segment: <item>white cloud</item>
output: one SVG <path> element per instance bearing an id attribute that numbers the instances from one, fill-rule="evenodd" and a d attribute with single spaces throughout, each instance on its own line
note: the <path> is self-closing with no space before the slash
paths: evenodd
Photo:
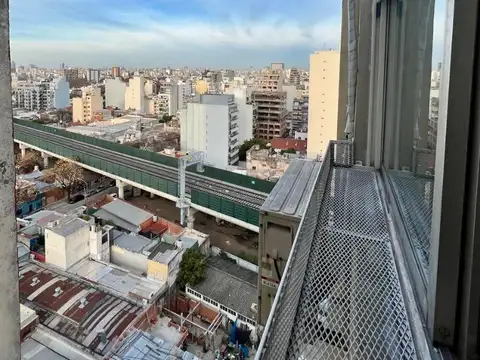
<path id="1" fill-rule="evenodd" d="M 15 15 L 23 12 L 23 16 L 12 16 L 12 37 L 11 46 L 12 58 L 19 63 L 27 62 L 56 64 L 60 62 L 74 63 L 79 65 L 96 63 L 100 65 L 110 64 L 115 57 L 122 56 L 117 62 L 125 61 L 130 64 L 137 62 L 139 66 L 150 66 L 156 60 L 173 62 L 190 53 L 192 58 L 182 64 L 195 65 L 195 57 L 206 59 L 206 53 L 211 52 L 212 59 L 219 61 L 215 52 L 224 53 L 242 51 L 237 57 L 240 64 L 242 54 L 246 56 L 253 55 L 257 52 L 266 55 L 269 51 L 273 53 L 294 51 L 293 49 L 306 49 L 299 61 L 307 62 L 309 51 L 327 46 L 337 48 L 340 38 L 340 19 L 328 19 L 306 25 L 298 21 L 287 20 L 278 16 L 266 16 L 260 20 L 251 20 L 228 18 L 219 20 L 160 17 L 150 14 L 141 8 L 130 8 L 128 13 L 113 10 L 108 13 L 112 21 L 89 21 L 88 17 L 75 19 L 63 16 L 58 12 L 62 5 L 67 7 L 66 11 L 73 11 L 68 6 L 77 4 L 72 0 L 63 0 L 64 4 L 53 7 L 53 0 L 12 0 L 16 5 Z M 30 18 L 37 11 L 42 12 L 36 14 L 34 23 Z M 48 3 L 48 10 L 38 5 Z M 29 6 L 29 16 L 24 13 Z M 18 23 L 19 19 L 23 19 L 22 23 Z M 253 59 L 246 59 L 245 63 Z"/>

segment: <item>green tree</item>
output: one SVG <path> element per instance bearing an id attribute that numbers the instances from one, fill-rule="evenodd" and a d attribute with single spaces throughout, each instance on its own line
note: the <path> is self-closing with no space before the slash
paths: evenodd
<path id="1" fill-rule="evenodd" d="M 287 150 L 282 150 L 282 152 L 280 153 L 285 154 L 289 153 L 293 154 L 296 154 L 296 150 L 294 149 L 285 149 Z"/>
<path id="2" fill-rule="evenodd" d="M 249 139 L 251 140 L 246 140 L 241 146 L 239 150 L 239 160 L 242 161 L 246 161 L 246 154 L 249 149 L 253 146 L 255 145 L 259 145 L 261 149 L 262 148 L 265 148 L 267 144 L 267 141 L 263 139 Z"/>
<path id="3" fill-rule="evenodd" d="M 177 278 L 180 286 L 183 288 L 188 284 L 192 286 L 197 284 L 202 281 L 205 276 L 206 258 L 198 249 L 193 249 L 189 248 L 191 249 L 187 249 L 183 256 L 182 261 L 180 264 L 180 270 Z"/>
<path id="4" fill-rule="evenodd" d="M 163 116 L 159 121 L 159 123 L 166 123 L 170 122 L 173 118 L 173 115 L 163 115 Z"/>

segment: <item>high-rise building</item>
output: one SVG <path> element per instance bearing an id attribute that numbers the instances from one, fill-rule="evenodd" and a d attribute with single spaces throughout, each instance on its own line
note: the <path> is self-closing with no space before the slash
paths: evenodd
<path id="1" fill-rule="evenodd" d="M 238 109 L 236 104 L 234 95 L 218 94 L 205 94 L 199 96 L 196 102 L 187 103 L 187 107 L 181 111 L 180 122 L 181 135 L 180 138 L 182 151 L 203 151 L 205 154 L 205 162 L 219 168 L 223 169 L 238 162 L 238 154 L 240 146 L 239 138 L 238 115 Z"/>
<path id="2" fill-rule="evenodd" d="M 118 77 L 113 79 L 105 79 L 105 106 L 113 106 L 123 110 L 125 107 L 125 97 L 127 85 L 121 78 Z"/>
<path id="3" fill-rule="evenodd" d="M 117 78 L 115 77 L 120 77 L 121 75 L 121 71 L 120 67 L 112 67 L 112 77 Z"/>
<path id="4" fill-rule="evenodd" d="M 79 69 L 77 68 L 69 68 L 63 70 L 64 76 L 67 81 L 71 81 L 74 80 L 79 79 Z"/>
<path id="5" fill-rule="evenodd" d="M 195 92 L 200 95 L 203 94 L 207 93 L 209 89 L 209 85 L 207 81 L 202 79 L 198 80 L 197 79 L 195 86 Z"/>
<path id="6" fill-rule="evenodd" d="M 336 51 L 320 51 L 310 55 L 310 68 L 308 116 L 308 137 L 307 158 L 314 158 L 323 155 L 329 141 L 337 139 L 339 86 L 340 66 L 340 52 Z"/>
<path id="7" fill-rule="evenodd" d="M 95 83 L 97 83 L 100 81 L 100 77 L 101 75 L 100 70 L 96 69 L 88 69 L 86 75 L 86 77 L 87 81 Z"/>
<path id="8" fill-rule="evenodd" d="M 145 112 L 145 80 L 143 76 L 135 76 L 129 80 L 129 83 L 126 89 L 125 96 L 125 109 L 129 109 L 134 110 L 141 112 Z"/>
<path id="9" fill-rule="evenodd" d="M 294 133 L 297 131 L 305 131 L 308 126 L 308 96 L 304 96 L 300 97 L 296 97 L 293 103 L 292 120 L 292 132 Z"/>
<path id="10" fill-rule="evenodd" d="M 103 98 L 101 94 L 101 89 L 97 87 L 90 86 L 82 88 L 82 97 L 72 98 L 72 116 L 73 122 L 86 123 L 90 122 L 93 118 L 94 112 L 101 110 L 103 107 Z"/>
<path id="11" fill-rule="evenodd" d="M 255 137 L 270 140 L 276 137 L 282 137 L 286 135 L 287 131 L 287 125 L 286 121 L 288 113 L 286 109 L 287 94 L 283 89 L 284 77 L 283 64 L 272 64 L 272 67 L 264 69 L 261 74 L 256 83 L 256 88 L 252 93 L 252 101 L 257 107 L 257 124 Z"/>
<path id="12" fill-rule="evenodd" d="M 292 68 L 290 71 L 289 80 L 289 84 L 293 85 L 297 87 L 300 85 L 300 80 L 301 80 L 299 71 L 295 68 Z"/>
<path id="13" fill-rule="evenodd" d="M 31 111 L 45 110 L 50 109 L 62 109 L 67 107 L 70 105 L 69 92 L 69 83 L 62 78 L 56 78 L 51 80 L 45 80 L 41 82 L 21 84 L 17 84 L 13 91 L 14 99 L 14 106 Z"/>
<path id="14" fill-rule="evenodd" d="M 256 105 L 252 104 L 251 99 L 251 94 L 252 90 L 246 86 L 242 85 L 243 86 L 231 87 L 226 90 L 226 93 L 231 94 L 235 96 L 235 101 L 237 105 L 238 109 L 238 121 L 239 143 L 242 144 L 246 140 L 252 139 L 255 133 L 257 117 Z"/>
<path id="15" fill-rule="evenodd" d="M 146 99 L 145 103 L 146 113 L 150 115 L 155 115 L 159 116 L 164 115 L 172 115 L 171 106 L 171 94 L 157 94 Z"/>

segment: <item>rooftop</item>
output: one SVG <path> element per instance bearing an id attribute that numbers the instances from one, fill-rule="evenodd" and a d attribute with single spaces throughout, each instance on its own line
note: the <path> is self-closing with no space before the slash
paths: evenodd
<path id="1" fill-rule="evenodd" d="M 166 341 L 155 337 L 150 334 L 137 329 L 133 329 L 124 340 L 120 343 L 118 348 L 116 348 L 111 357 L 114 360 L 132 359 L 141 360 L 167 360 L 172 359 L 197 360 L 198 358 L 191 353 L 182 351 L 181 349 Z"/>
<path id="2" fill-rule="evenodd" d="M 114 200 L 102 206 L 101 210 L 107 211 L 109 213 L 120 219 L 136 226 L 139 226 L 146 221 L 152 218 L 154 215 L 146 211 L 119 199 L 114 199 Z"/>
<path id="3" fill-rule="evenodd" d="M 51 227 L 47 228 L 58 235 L 65 237 L 70 235 L 85 227 L 89 227 L 89 222 L 86 221 L 75 216 L 70 216 L 59 220 Z"/>
<path id="4" fill-rule="evenodd" d="M 69 272 L 103 286 L 109 290 L 133 301 L 139 302 L 145 299 L 148 301 L 155 299 L 162 293 L 165 288 L 165 283 L 143 277 L 137 276 L 119 267 L 112 264 L 106 264 L 89 259 L 85 259 L 70 267 Z"/>
<path id="5" fill-rule="evenodd" d="M 155 242 L 143 236 L 135 234 L 128 234 L 124 233 L 118 237 L 114 239 L 113 244 L 119 247 L 133 252 L 140 253 L 152 246 Z"/>
<path id="6" fill-rule="evenodd" d="M 261 212 L 283 214 L 289 216 L 294 216 L 300 220 L 306 209 L 308 203 L 304 200 L 307 193 L 313 186 L 321 168 L 321 162 L 310 161 L 297 159 L 292 162 L 284 174 L 279 180 L 274 188 L 269 195 L 260 209 Z"/>
<path id="7" fill-rule="evenodd" d="M 40 323 L 49 329 L 100 355 L 105 355 L 124 329 L 143 312 L 142 307 L 114 295 L 101 290 L 87 282 L 74 279 L 37 264 L 29 264 L 19 269 L 19 292 L 22 303 L 35 310 L 39 316 Z M 106 343 L 101 343 L 98 333 L 102 328 L 106 334 Z"/>
<path id="8" fill-rule="evenodd" d="M 212 256 L 207 259 L 207 264 L 205 278 L 201 283 L 191 287 L 192 289 L 209 298 L 235 311 L 240 314 L 254 319 L 255 315 L 250 308 L 252 304 L 257 302 L 257 279 L 258 275 L 254 272 L 241 267 L 232 261 L 219 256 Z"/>

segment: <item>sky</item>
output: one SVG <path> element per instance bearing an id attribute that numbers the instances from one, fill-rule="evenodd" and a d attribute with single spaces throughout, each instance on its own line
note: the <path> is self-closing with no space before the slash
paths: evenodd
<path id="1" fill-rule="evenodd" d="M 191 66 L 195 67 L 230 68 L 264 67 L 273 62 L 284 62 L 287 67 L 308 67 L 309 56 L 314 50 L 339 49 L 341 16 L 341 0 L 303 0 L 299 2 L 292 0 L 10 0 L 11 42 L 11 58 L 18 64 L 57 67 L 62 63 L 72 67 L 107 67 L 115 65 L 129 67 L 176 67 Z M 436 39 L 441 37 L 443 30 L 441 22 L 436 21 Z M 435 52 L 441 54 L 437 46 Z"/>
<path id="2" fill-rule="evenodd" d="M 308 66 L 308 55 L 315 50 L 327 48 L 339 49 L 341 13 L 341 2 L 336 0 L 304 0 L 301 4 L 291 0 L 10 0 L 11 32 L 11 58 L 18 64 L 35 64 L 39 66 L 58 66 L 62 62 L 72 66 L 110 66 L 115 65 L 141 67 L 167 66 L 232 67 L 266 66 L 273 62 L 283 62 L 291 66 Z"/>

